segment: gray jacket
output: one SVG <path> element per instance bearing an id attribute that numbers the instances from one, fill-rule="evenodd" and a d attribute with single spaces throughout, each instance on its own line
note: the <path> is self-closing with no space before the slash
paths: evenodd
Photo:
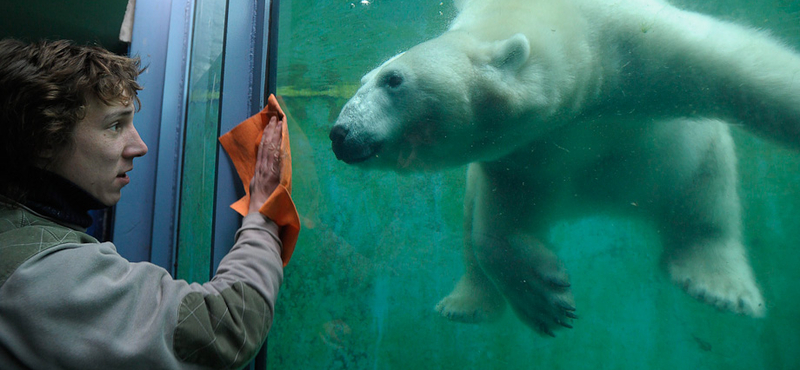
<path id="1" fill-rule="evenodd" d="M 235 237 L 235 245 L 223 259 L 213 279 L 202 285 L 173 279 L 166 270 L 151 263 L 131 263 L 119 255 L 111 242 L 101 243 L 78 229 L 57 223 L 23 207 L 11 208 L 0 202 L 0 369 L 221 369 L 238 368 L 247 364 L 263 343 L 272 323 L 275 301 L 283 276 L 278 228 L 273 222 L 258 214 L 247 215 Z"/>

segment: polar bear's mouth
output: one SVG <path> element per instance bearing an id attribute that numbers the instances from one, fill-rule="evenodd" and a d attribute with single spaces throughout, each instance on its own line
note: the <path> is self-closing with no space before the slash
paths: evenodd
<path id="1" fill-rule="evenodd" d="M 343 161 L 348 164 L 355 164 L 363 162 L 377 155 L 382 146 L 380 142 L 369 143 L 362 140 L 356 140 L 352 135 L 348 135 L 348 130 L 341 126 L 335 125 L 331 131 L 329 136 L 332 142 L 332 149 L 337 159 Z"/>
<path id="2" fill-rule="evenodd" d="M 337 159 L 343 161 L 348 164 L 355 164 L 364 162 L 373 157 L 377 156 L 378 150 L 374 150 L 367 146 L 361 147 L 357 147 L 342 145 L 338 145 L 334 142 L 332 146 L 333 151 Z"/>
<path id="3" fill-rule="evenodd" d="M 335 149 L 334 152 L 336 155 L 337 159 L 341 160 L 348 164 L 355 164 L 363 162 L 377 155 L 372 151 L 362 154 L 344 154 L 340 155 Z"/>

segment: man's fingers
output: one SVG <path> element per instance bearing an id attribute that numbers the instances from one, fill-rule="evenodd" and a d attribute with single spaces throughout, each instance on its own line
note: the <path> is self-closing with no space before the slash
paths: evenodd
<path id="1" fill-rule="evenodd" d="M 273 152 L 279 149 L 279 146 L 276 145 L 275 134 L 275 130 L 270 127 L 280 126 L 276 124 L 277 119 L 274 115 L 270 120 L 269 124 L 265 126 L 262 135 L 260 144 L 258 149 L 257 156 L 257 161 L 264 161 L 268 160 L 270 156 L 269 153 Z"/>
<path id="2" fill-rule="evenodd" d="M 265 126 L 262 134 L 262 138 L 257 156 L 256 174 L 264 177 L 265 181 L 268 173 L 279 175 L 281 168 L 280 164 L 282 157 L 281 147 L 280 147 L 282 135 L 282 126 L 275 115 L 270 118 L 269 123 Z"/>
<path id="3" fill-rule="evenodd" d="M 272 143 L 276 145 L 276 150 L 280 149 L 281 140 L 282 136 L 282 127 L 283 125 L 278 122 L 277 117 L 271 117 L 270 124 L 273 128 L 271 133 L 272 135 L 271 140 L 272 138 Z"/>
<path id="4" fill-rule="evenodd" d="M 265 136 L 269 136 L 268 152 L 272 155 L 268 155 L 272 161 L 272 166 L 270 166 L 276 174 L 279 170 L 279 163 L 282 155 L 280 146 L 282 135 L 282 126 L 275 115 L 273 116 L 265 129 Z"/>

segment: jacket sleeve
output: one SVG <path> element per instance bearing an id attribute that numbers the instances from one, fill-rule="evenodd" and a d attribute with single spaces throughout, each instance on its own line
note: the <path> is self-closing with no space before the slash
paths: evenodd
<path id="1" fill-rule="evenodd" d="M 126 368 L 131 369 L 229 369 L 242 367 L 253 357 L 265 339 L 272 322 L 275 301 L 283 276 L 277 225 L 258 214 L 245 216 L 232 250 L 223 258 L 213 279 L 203 285 L 174 279 L 162 268 L 150 263 L 131 263 L 118 255 L 112 243 L 82 244 L 65 244 L 40 253 L 19 266 L 0 289 L 0 345 L 10 346 L 5 351 L 15 354 L 16 360 L 31 368 L 88 369 Z"/>

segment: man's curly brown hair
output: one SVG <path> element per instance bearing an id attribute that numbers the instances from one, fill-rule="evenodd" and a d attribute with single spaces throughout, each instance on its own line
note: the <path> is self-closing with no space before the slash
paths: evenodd
<path id="1" fill-rule="evenodd" d="M 67 40 L 26 43 L 13 39 L 2 39 L 0 43 L 0 193 L 16 202 L 24 202 L 27 185 L 36 180 L 32 167 L 47 165 L 48 158 L 44 153 L 55 153 L 69 148 L 75 126 L 85 116 L 85 106 L 89 98 L 95 97 L 106 104 L 126 103 L 133 99 L 138 110 L 140 104 L 136 93 L 143 88 L 135 81 L 142 71 L 139 58 L 121 56 L 96 46 L 79 45 Z"/>

